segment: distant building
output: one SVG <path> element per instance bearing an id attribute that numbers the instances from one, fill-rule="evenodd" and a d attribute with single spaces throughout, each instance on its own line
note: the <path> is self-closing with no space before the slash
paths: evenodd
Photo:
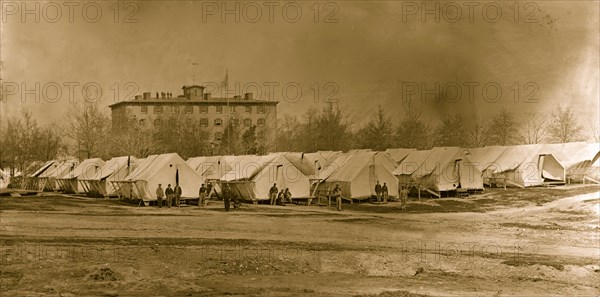
<path id="1" fill-rule="evenodd" d="M 134 100 L 121 101 L 110 105 L 113 129 L 120 130 L 126 129 L 134 124 L 144 127 L 155 127 L 165 124 L 168 118 L 175 116 L 185 119 L 188 123 L 211 132 L 211 140 L 218 143 L 222 140 L 228 120 L 240 125 L 242 132 L 253 125 L 257 127 L 257 131 L 266 145 L 268 151 L 274 151 L 277 123 L 277 101 L 255 100 L 252 93 L 247 93 L 242 96 L 234 96 L 230 98 L 213 98 L 210 93 L 204 93 L 205 87 L 196 85 L 182 86 L 183 95 L 170 98 L 162 93 L 158 93 L 153 97 L 151 92 L 146 92 L 141 95 L 137 95 Z"/>

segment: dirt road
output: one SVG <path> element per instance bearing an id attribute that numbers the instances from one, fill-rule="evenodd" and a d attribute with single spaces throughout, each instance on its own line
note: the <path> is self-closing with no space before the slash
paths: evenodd
<path id="1" fill-rule="evenodd" d="M 166 209 L 133 206 L 120 201 L 49 195 L 34 197 L 0 197 L 0 235 L 2 263 L 0 282 L 2 296 L 356 296 L 531 296 L 565 295 L 600 296 L 600 203 L 598 186 L 570 186 L 545 189 L 488 190 L 484 194 L 461 199 L 412 199 L 406 212 L 401 212 L 399 202 L 380 205 L 361 204 L 345 205 L 342 213 L 323 206 L 287 206 L 243 205 L 242 209 L 226 213 L 217 200 L 204 209 L 195 206 Z"/>

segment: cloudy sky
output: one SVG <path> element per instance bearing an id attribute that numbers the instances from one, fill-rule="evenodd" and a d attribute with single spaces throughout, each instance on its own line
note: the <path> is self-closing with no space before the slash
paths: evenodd
<path id="1" fill-rule="evenodd" d="M 71 103 L 68 92 L 74 90 L 74 101 L 82 101 L 83 85 L 90 83 L 98 84 L 102 91 L 101 101 L 104 106 L 146 91 L 169 91 L 178 96 L 183 84 L 221 82 L 228 68 L 231 89 L 236 82 L 257 94 L 258 84 L 264 99 L 271 88 L 281 114 L 301 114 L 310 106 L 321 106 L 329 95 L 351 111 L 355 122 L 361 122 L 381 104 L 394 119 L 402 112 L 408 98 L 416 98 L 428 118 L 437 118 L 449 112 L 461 112 L 469 119 L 486 116 L 502 108 L 518 113 L 550 110 L 559 104 L 574 105 L 584 122 L 598 122 L 599 80 L 599 3 L 594 1 L 547 1 L 520 3 L 517 8 L 512 1 L 476 2 L 475 7 L 460 1 L 451 6 L 447 2 L 375 1 L 316 2 L 227 2 L 227 8 L 216 2 L 184 1 L 150 1 L 116 5 L 112 2 L 94 2 L 70 7 L 61 2 L 40 2 L 38 6 L 28 1 L 3 3 L 0 56 L 6 102 L 2 104 L 2 118 L 27 106 L 42 123 L 61 119 Z M 23 7 L 39 11 L 39 23 L 34 14 L 23 14 Z M 62 97 L 56 99 L 55 85 L 61 85 Z M 434 13 L 423 14 L 424 9 L 435 11 L 439 11 L 439 21 Z M 96 97 L 91 86 L 87 98 Z M 301 88 L 302 97 L 297 98 L 297 85 Z M 503 95 L 495 100 L 499 89 Z M 224 14 L 226 8 L 235 13 Z"/>

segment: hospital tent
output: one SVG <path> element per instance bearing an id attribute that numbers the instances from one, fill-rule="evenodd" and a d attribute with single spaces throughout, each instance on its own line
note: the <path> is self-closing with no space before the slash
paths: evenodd
<path id="1" fill-rule="evenodd" d="M 52 163 L 50 167 L 43 172 L 38 176 L 38 191 L 57 191 L 62 190 L 57 180 L 71 171 L 80 163 L 74 160 L 68 160 L 70 161 L 56 162 Z"/>
<path id="2" fill-rule="evenodd" d="M 142 161 L 124 180 L 112 181 L 118 185 L 120 195 L 126 198 L 143 201 L 145 205 L 149 205 L 149 202 L 157 200 L 156 191 L 158 184 L 162 184 L 164 191 L 169 183 L 174 188 L 178 182 L 182 190 L 182 199 L 198 199 L 198 193 L 202 180 L 201 176 L 191 167 L 176 153 L 167 153 L 169 154 L 153 155 L 149 156 Z"/>
<path id="3" fill-rule="evenodd" d="M 419 150 L 410 152 L 398 165 L 392 173 L 398 178 L 400 185 L 409 187 L 416 184 L 412 176 L 412 175 L 425 161 L 431 152 L 431 150 Z"/>
<path id="4" fill-rule="evenodd" d="M 100 172 L 100 168 L 106 163 L 102 159 L 98 158 L 91 158 L 83 161 L 78 165 L 61 177 L 57 178 L 57 182 L 60 184 L 61 190 L 67 193 L 84 193 L 86 192 L 83 185 L 78 180 L 84 180 L 96 178 Z"/>
<path id="5" fill-rule="evenodd" d="M 327 168 L 319 173 L 321 178 L 325 180 L 319 184 L 319 190 L 332 190 L 336 184 L 340 185 L 343 198 L 358 199 L 369 198 L 375 195 L 374 188 L 378 180 L 382 185 L 386 183 L 389 195 L 394 197 L 398 192 L 398 180 L 392 173 L 396 166 L 395 162 L 386 152 L 376 152 L 368 150 L 353 150 L 340 156 Z"/>
<path id="6" fill-rule="evenodd" d="M 494 162 L 503 154 L 507 147 L 505 146 L 484 146 L 486 147 L 464 149 L 465 151 L 471 161 L 474 165 L 482 174 L 484 184 L 491 185 L 490 175 L 487 169 L 491 166 L 495 166 Z"/>
<path id="7" fill-rule="evenodd" d="M 232 169 L 232 168 L 229 164 L 240 156 L 205 156 L 203 157 L 197 157 L 189 158 L 186 162 L 199 173 L 202 178 L 202 183 L 206 186 L 211 185 L 211 193 L 209 193 L 209 198 L 212 193 L 219 195 L 221 192 L 220 179 L 222 175 Z"/>
<path id="8" fill-rule="evenodd" d="M 437 147 L 432 149 L 427 157 L 415 171 L 411 175 L 412 179 L 418 184 L 420 188 L 439 193 L 440 192 L 453 191 L 458 189 L 467 190 L 483 190 L 483 185 L 482 174 L 473 163 L 466 154 L 464 149 L 457 147 Z"/>
<path id="9" fill-rule="evenodd" d="M 505 179 L 507 186 L 522 187 L 526 187 L 543 185 L 550 182 L 555 183 L 565 183 L 565 168 L 552 153 L 550 149 L 543 144 L 530 144 L 528 145 L 520 145 L 508 146 L 504 152 L 486 169 L 485 175 L 498 179 L 498 178 Z"/>
<path id="10" fill-rule="evenodd" d="M 121 157 L 115 157 L 106 162 L 99 170 L 96 175 L 85 178 L 83 177 L 79 178 L 79 181 L 87 193 L 92 196 L 107 197 L 114 196 L 118 196 L 118 190 L 117 186 L 111 182 L 124 179 L 127 176 L 138 166 L 138 159 L 132 156 L 123 156 Z"/>
<path id="11" fill-rule="evenodd" d="M 600 183 L 600 178 L 597 166 L 593 166 L 594 160 L 597 160 L 600 156 L 600 143 L 571 142 L 573 143 L 545 144 L 544 148 L 553 154 L 557 159 L 565 168 L 567 181 L 572 182 L 583 182 L 587 181 L 596 183 Z"/>
<path id="12" fill-rule="evenodd" d="M 233 160 L 230 164 L 232 169 L 224 174 L 221 178 L 221 183 L 229 185 L 234 193 L 238 195 L 244 200 L 250 201 L 269 200 L 269 191 L 272 185 L 276 183 L 279 190 L 288 188 L 294 197 L 308 197 L 310 194 L 310 184 L 309 177 L 305 175 L 311 170 L 300 164 L 294 164 L 283 154 L 270 154 L 265 156 L 242 156 Z M 294 156 L 288 157 L 294 161 Z"/>
<path id="13" fill-rule="evenodd" d="M 401 148 L 395 148 L 393 149 L 387 149 L 385 152 L 398 164 L 400 164 L 411 152 L 416 151 L 415 149 Z"/>

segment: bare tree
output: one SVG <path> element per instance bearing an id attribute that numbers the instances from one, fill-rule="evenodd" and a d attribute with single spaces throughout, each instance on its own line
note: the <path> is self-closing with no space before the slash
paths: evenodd
<path id="1" fill-rule="evenodd" d="M 432 146 L 432 141 L 430 141 L 430 131 L 429 124 L 421 118 L 421 111 L 411 106 L 410 101 L 405 111 L 405 116 L 400 122 L 396 131 L 396 142 L 399 147 L 406 148 L 427 149 Z"/>
<path id="2" fill-rule="evenodd" d="M 300 133 L 301 135 L 300 127 L 300 123 L 296 117 L 291 115 L 285 114 L 283 118 L 278 120 L 277 147 L 279 151 L 303 151 L 302 143 L 300 143 Z"/>
<path id="3" fill-rule="evenodd" d="M 394 129 L 393 124 L 390 118 L 386 116 L 384 111 L 381 105 L 379 105 L 376 113 L 372 115 L 370 121 L 360 128 L 356 135 L 357 145 L 360 148 L 366 148 L 381 151 L 391 148 L 395 145 Z"/>
<path id="4" fill-rule="evenodd" d="M 600 127 L 596 124 L 590 123 L 588 127 L 588 134 L 587 139 L 589 142 L 596 143 L 600 143 Z"/>
<path id="5" fill-rule="evenodd" d="M 489 125 L 488 121 L 477 119 L 474 123 L 472 127 L 466 132 L 467 141 L 467 145 L 473 148 L 486 146 L 489 141 Z"/>
<path id="6" fill-rule="evenodd" d="M 69 139 L 73 140 L 73 149 L 75 153 L 80 159 L 96 157 L 106 157 L 107 152 L 105 151 L 110 125 L 110 119 L 106 112 L 100 106 L 98 102 L 90 103 L 86 103 L 81 104 L 77 103 L 72 105 L 66 117 L 66 123 L 65 132 Z"/>
<path id="7" fill-rule="evenodd" d="M 547 132 L 548 119 L 548 115 L 543 113 L 537 112 L 531 112 L 524 115 L 521 121 L 521 126 L 519 136 L 519 142 L 525 144 L 535 144 L 542 143 L 546 140 Z"/>
<path id="8" fill-rule="evenodd" d="M 505 109 L 502 109 L 493 117 L 490 123 L 489 130 L 490 140 L 490 144 L 497 145 L 510 145 L 515 144 L 518 130 L 517 125 L 517 121 L 513 113 Z"/>
<path id="9" fill-rule="evenodd" d="M 460 114 L 456 113 L 445 116 L 440 123 L 434 132 L 434 141 L 435 145 L 440 146 L 455 146 L 462 147 L 466 145 L 466 134 Z"/>
<path id="10" fill-rule="evenodd" d="M 581 140 L 581 135 L 582 128 L 579 124 L 571 106 L 565 107 L 559 105 L 552 113 L 552 119 L 549 124 L 549 133 L 553 142 L 564 143 L 576 141 Z"/>

